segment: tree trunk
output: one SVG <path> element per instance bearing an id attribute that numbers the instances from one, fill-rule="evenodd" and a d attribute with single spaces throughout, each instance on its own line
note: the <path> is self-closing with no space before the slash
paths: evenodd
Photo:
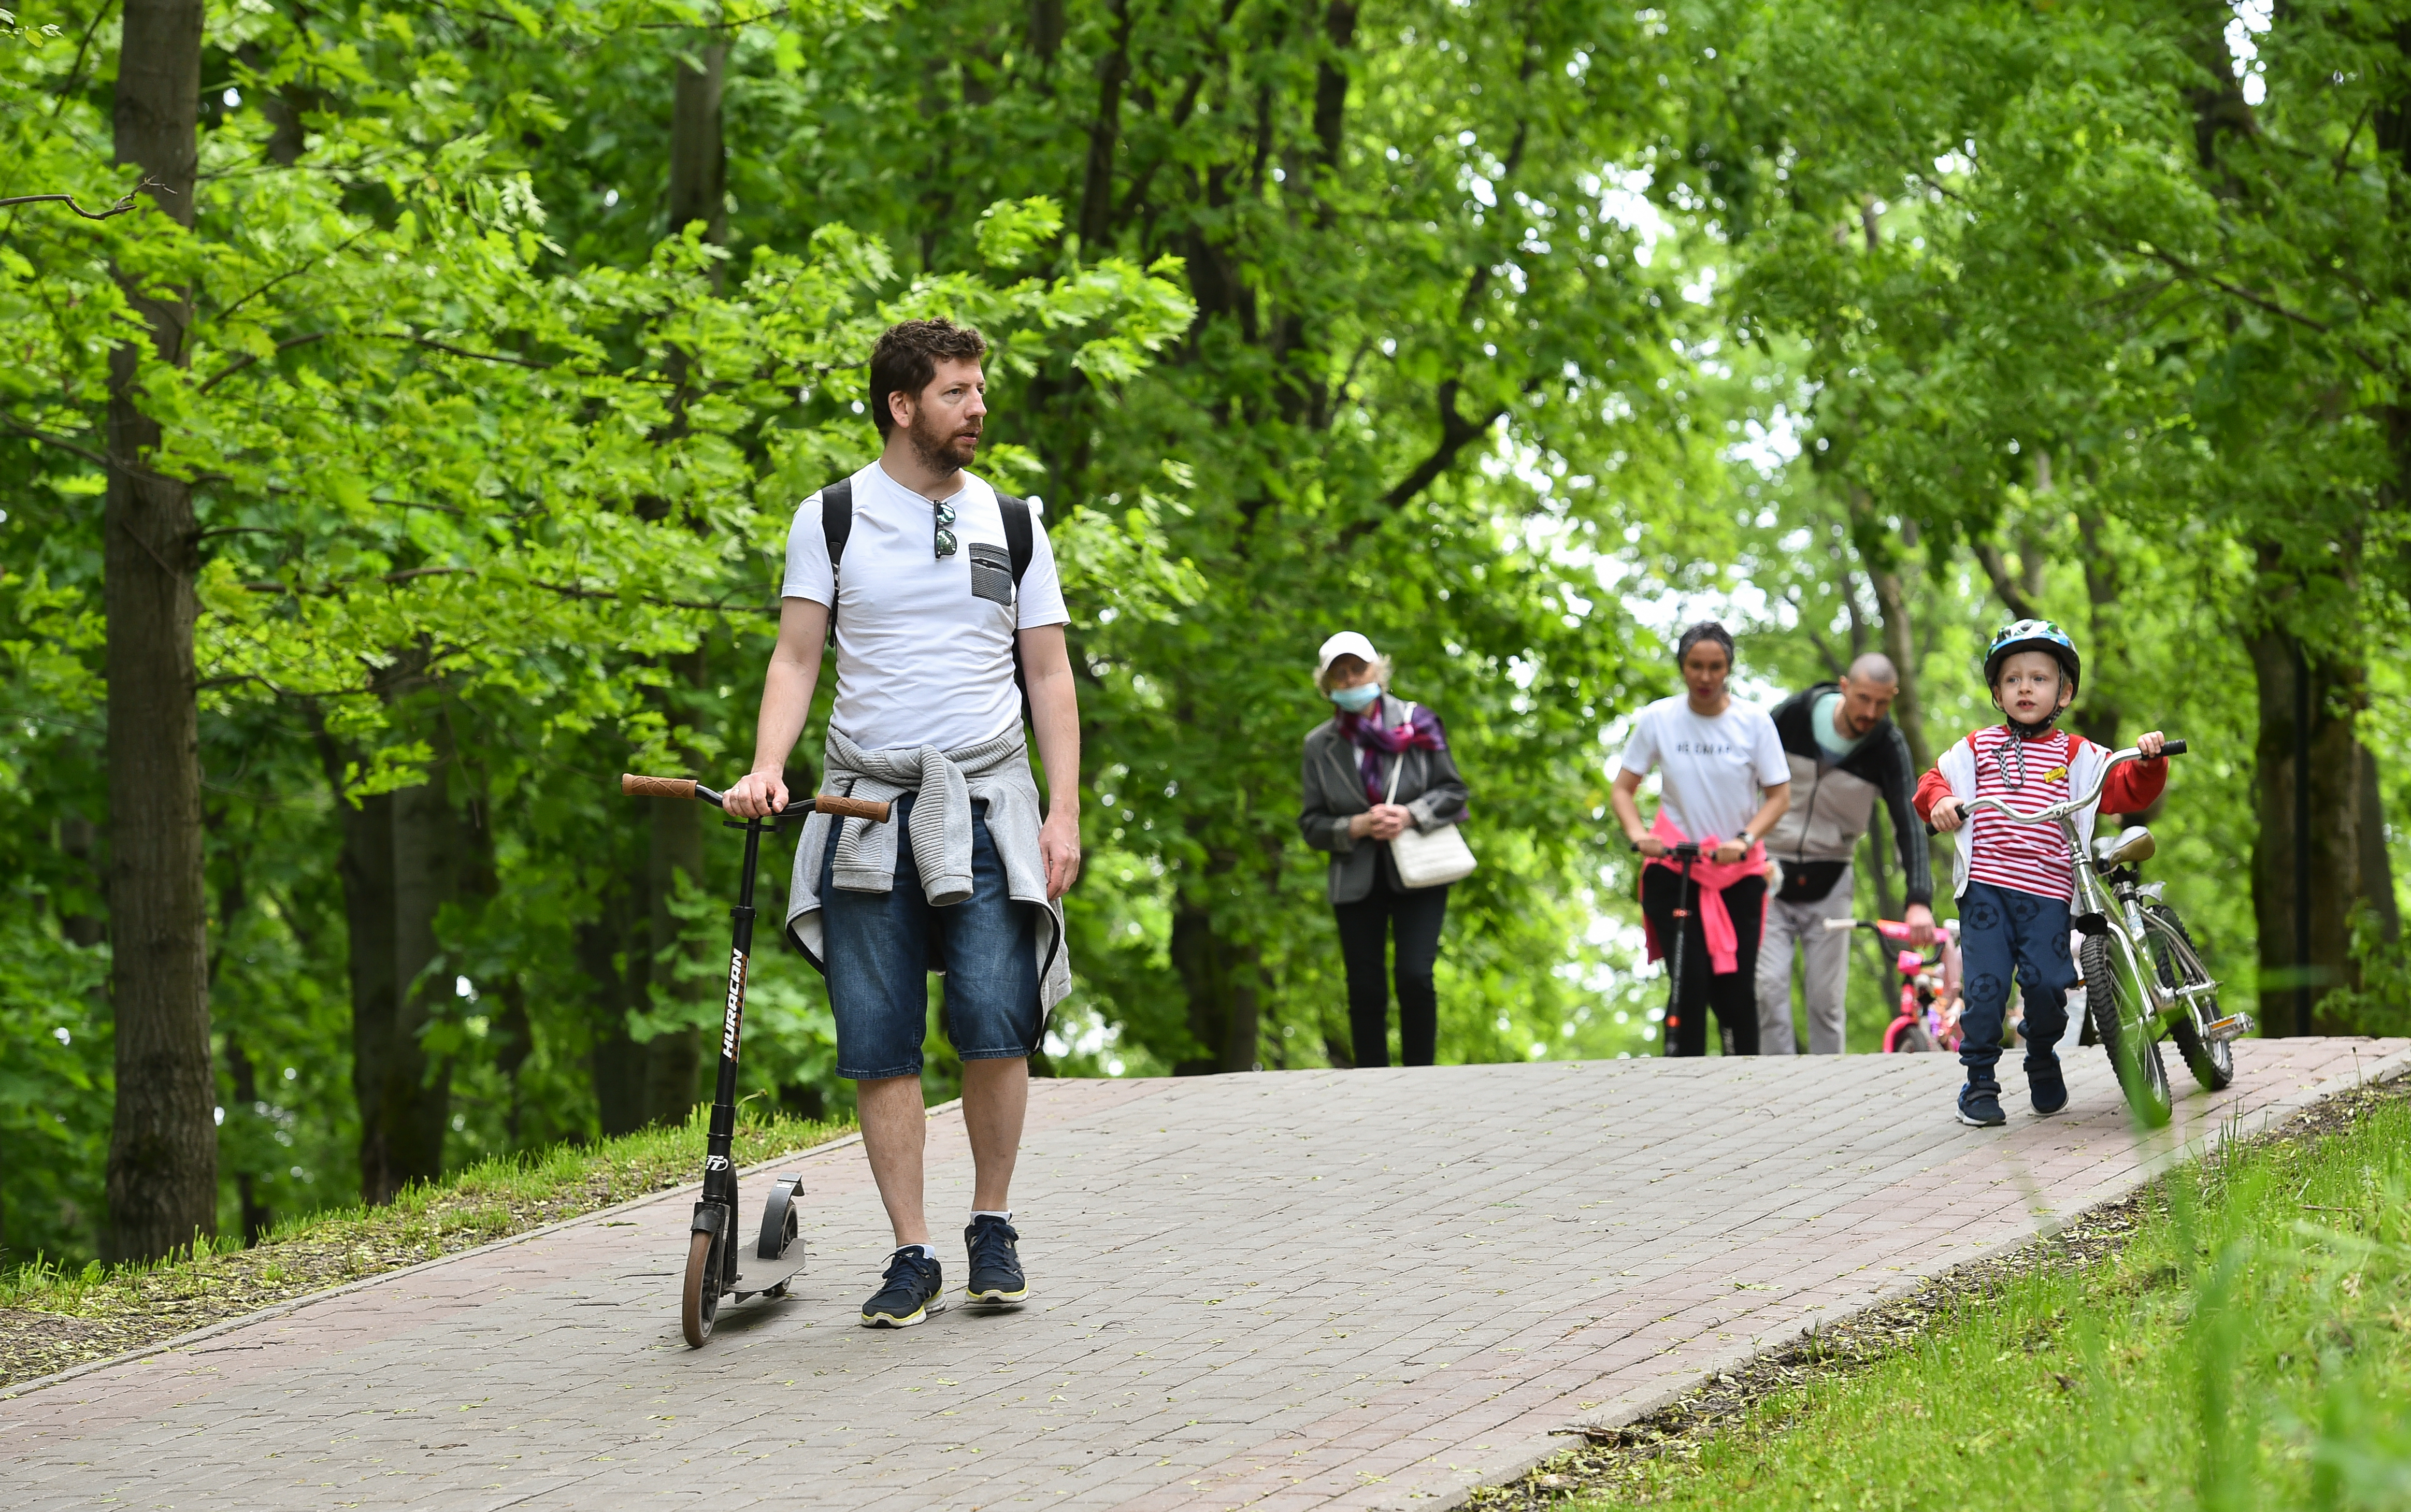
<path id="1" fill-rule="evenodd" d="M 432 1181 L 442 1174 L 445 1135 L 449 1113 L 450 1060 L 430 1058 L 423 1038 L 455 994 L 452 971 L 433 968 L 442 951 L 435 928 L 440 910 L 457 893 L 462 860 L 460 829 L 446 792 L 449 762 L 438 760 L 425 784 L 395 792 L 392 806 L 393 992 L 397 1008 L 380 1090 L 387 1156 L 383 1189 L 371 1200 L 387 1201 L 409 1181 Z"/>
<path id="2" fill-rule="evenodd" d="M 694 50 L 700 69 L 681 58 L 677 65 L 669 177 L 669 229 L 674 235 L 699 222 L 707 243 L 723 246 L 727 237 L 722 106 L 726 40 L 715 31 Z M 693 988 L 692 953 L 682 951 L 680 923 L 671 909 L 680 874 L 698 888 L 704 881 L 705 819 L 700 806 L 691 801 L 653 799 L 646 875 L 647 961 L 641 968 L 632 960 L 629 974 L 637 982 L 629 1001 L 648 1006 L 653 983 L 668 995 Z M 610 1106 L 606 1127 L 633 1117 L 636 1125 L 682 1122 L 699 1098 L 700 1033 L 692 1026 L 668 1030 L 640 1046 L 627 1039 L 623 1005 L 609 1034 L 598 1043 L 597 1073 L 615 1080 L 608 1097 L 598 1079 L 598 1102 Z M 701 647 L 663 659 L 673 678 L 659 699 L 669 729 L 679 728 L 678 691 L 701 687 L 707 671 Z M 665 443 L 684 436 L 686 355 L 674 350 L 668 371 L 678 391 L 672 420 L 654 439 Z M 666 499 L 648 502 L 638 510 L 648 520 L 667 518 L 671 505 Z"/>
<path id="3" fill-rule="evenodd" d="M 1190 1030 L 1206 1055 L 1179 1062 L 1174 1069 L 1183 1075 L 1251 1070 L 1257 1063 L 1259 1008 L 1255 950 L 1220 935 L 1207 909 L 1184 897 L 1176 907 L 1168 952 L 1188 996 Z"/>
<path id="4" fill-rule="evenodd" d="M 725 965 L 715 956 L 707 964 L 681 938 L 681 922 L 671 909 L 682 876 L 694 889 L 703 887 L 705 836 L 702 806 L 693 801 L 652 798 L 649 874 L 650 968 L 648 979 L 663 996 L 676 997 L 697 992 L 701 981 L 722 980 L 712 965 Z M 700 1035 L 694 1026 L 667 1030 L 646 1043 L 644 1106 L 650 1123 L 681 1123 L 700 1098 Z M 672 662 L 702 661 L 700 652 Z"/>
<path id="5" fill-rule="evenodd" d="M 2134 664 L 2126 632 L 2120 564 L 2107 540 L 2105 521 L 2097 510 L 2087 509 L 2077 515 L 2088 595 L 2090 641 L 2085 660 L 2088 667 L 2071 721 L 2084 737 L 2111 749 L 2119 749 L 2125 712 L 2119 693 L 2120 681 Z"/>
<path id="6" fill-rule="evenodd" d="M 1921 772 L 1933 765 L 1933 755 L 1923 724 L 1919 685 L 1917 650 L 1904 582 L 1888 554 L 1871 547 L 1883 525 L 1875 516 L 1872 500 L 1865 490 L 1853 487 L 1848 495 L 1853 535 L 1877 597 L 1884 651 L 1895 666 L 1899 688 L 1891 717 L 1906 737 L 1915 764 Z"/>
<path id="7" fill-rule="evenodd" d="M 274 1215 L 259 1193 L 257 1173 L 247 1168 L 238 1169 L 235 1178 L 245 1246 L 256 1245 L 274 1226 Z M 259 1100 L 255 1068 L 237 1035 L 229 1030 L 225 1039 L 226 1054 L 238 1116 L 256 1117 Z"/>
<path id="8" fill-rule="evenodd" d="M 668 194 L 668 232 L 677 237 L 689 223 L 704 223 L 704 240 L 713 245 L 724 245 L 726 239 L 726 205 L 722 111 L 726 34 L 713 31 L 692 51 L 699 70 L 683 56 L 677 61 Z"/>
<path id="9" fill-rule="evenodd" d="M 151 472 L 162 429 L 139 408 L 139 348 L 121 344 L 110 354 L 108 450 L 111 460 L 103 518 L 109 786 L 110 808 L 110 893 L 116 1092 L 107 1183 L 111 1259 L 155 1258 L 216 1229 L 217 1158 L 207 980 L 206 919 L 194 650 L 196 530 L 190 486 Z M 198 0 L 127 0 L 114 107 L 115 159 L 159 182 L 156 207 L 188 227 L 193 218 L 203 7 Z M 160 360 L 181 366 L 192 311 L 188 290 L 124 287 Z"/>
<path id="10" fill-rule="evenodd" d="M 526 1105 L 519 1081 L 519 1072 L 533 1052 L 533 1035 L 523 983 L 515 976 L 494 985 L 494 992 L 500 1001 L 500 1010 L 493 1018 L 491 1034 L 497 1069 L 509 1084 L 504 1127 L 507 1146 L 515 1150 L 520 1148 Z"/>
<path id="11" fill-rule="evenodd" d="M 2258 825 L 2253 862 L 2253 889 L 2258 938 L 2263 1026 L 2268 1033 L 2336 1032 L 2341 1026 L 2319 1022 L 2316 1004 L 2331 991 L 2352 984 L 2350 914 L 2360 894 L 2359 803 L 2362 783 L 2355 719 L 2363 683 L 2360 665 L 2310 654 L 2308 689 L 2302 685 L 2304 646 L 2292 635 L 2272 626 L 2250 639 L 2258 691 L 2256 791 Z M 2307 793 L 2296 786 L 2305 746 L 2308 759 Z M 2307 836 L 2307 852 L 2297 851 L 2298 836 Z M 2305 732 L 2299 714 L 2306 705 L 2310 719 Z M 2307 1025 L 2301 1007 L 2306 999 L 2312 1006 Z"/>
<path id="12" fill-rule="evenodd" d="M 392 795 L 387 792 L 351 801 L 343 797 L 346 754 L 325 730 L 322 717 L 313 713 L 319 753 L 335 798 L 343 837 L 338 868 L 343 892 L 352 1020 L 352 1079 L 359 1126 L 359 1189 L 363 1202 L 379 1203 L 396 1187 L 384 1121 L 384 1088 L 396 1018 Z"/>
<path id="13" fill-rule="evenodd" d="M 648 979 L 643 925 L 625 888 L 614 887 L 600 898 L 600 917 L 577 926 L 575 938 L 579 968 L 592 983 L 592 1069 L 600 1131 L 606 1139 L 633 1132 L 647 1125 L 648 1053 L 628 1035 L 629 1010 L 645 999 Z"/>
<path id="14" fill-rule="evenodd" d="M 2360 747 L 2358 807 L 2359 888 L 2361 899 L 2373 913 L 2382 938 L 2390 943 L 2401 938 L 2402 922 L 2388 845 L 2386 814 L 2376 755 L 2365 744 Z"/>
<path id="15" fill-rule="evenodd" d="M 257 1087 L 256 1072 L 234 1024 L 223 1026 L 223 1049 L 232 1094 L 226 1122 L 219 1126 L 224 1132 L 237 1134 L 233 1173 L 245 1247 L 256 1245 L 273 1225 L 273 1215 L 259 1193 L 259 1174 L 241 1155 L 242 1146 L 257 1142 L 240 1134 L 260 1129 L 267 1122 Z M 240 844 L 226 843 L 220 849 L 220 884 L 217 896 L 216 946 L 209 955 L 208 982 L 212 995 L 238 922 L 247 906 L 247 854 Z M 213 813 L 204 808 L 209 829 L 225 836 L 226 817 L 223 805 Z"/>

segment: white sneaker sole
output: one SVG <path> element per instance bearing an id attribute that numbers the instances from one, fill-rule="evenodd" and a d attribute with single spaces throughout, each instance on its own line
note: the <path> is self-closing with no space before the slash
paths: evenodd
<path id="1" fill-rule="evenodd" d="M 897 1329 L 916 1326 L 926 1321 L 929 1317 L 945 1310 L 945 1302 L 941 1299 L 934 1299 L 911 1314 L 900 1317 L 884 1313 L 876 1314 L 866 1312 L 860 1316 L 860 1325 L 866 1328 L 879 1328 Z"/>

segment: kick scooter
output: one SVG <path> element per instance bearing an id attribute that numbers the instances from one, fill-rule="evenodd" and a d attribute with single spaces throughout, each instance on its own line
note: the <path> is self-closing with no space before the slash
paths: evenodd
<path id="1" fill-rule="evenodd" d="M 1667 846 L 1667 856 L 1679 863 L 1680 884 L 1673 917 L 1673 939 L 1668 952 L 1670 993 L 1664 1025 L 1665 1054 L 1671 1057 L 1678 1054 L 1674 1046 L 1675 1034 L 1680 1025 L 1680 1001 L 1688 921 L 1690 917 L 1691 870 L 1696 862 L 1706 853 L 1699 843 L 1685 841 Z"/>
<path id="2" fill-rule="evenodd" d="M 756 1294 L 774 1300 L 786 1294 L 789 1283 L 805 1266 L 796 1205 L 802 1177 L 786 1174 L 773 1176 L 757 1239 L 751 1246 L 739 1243 L 738 1179 L 732 1158 L 743 1005 L 755 914 L 753 901 L 761 836 L 786 820 L 816 812 L 885 822 L 891 812 L 887 803 L 823 794 L 781 814 L 723 822 L 723 827 L 746 832 L 738 903 L 731 910 L 733 938 L 714 1101 L 710 1111 L 702 1196 L 694 1207 L 680 1305 L 681 1330 L 689 1346 L 700 1348 L 710 1334 L 722 1297 L 731 1294 L 740 1302 Z M 723 795 L 691 779 L 623 775 L 620 783 L 624 796 L 697 799 L 721 808 Z"/>

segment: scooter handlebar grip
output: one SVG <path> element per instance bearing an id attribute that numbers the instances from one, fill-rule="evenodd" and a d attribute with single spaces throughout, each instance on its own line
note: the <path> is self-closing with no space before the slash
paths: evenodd
<path id="1" fill-rule="evenodd" d="M 811 801 L 815 812 L 844 817 L 861 818 L 877 822 L 886 822 L 891 816 L 890 803 L 821 794 Z"/>
<path id="2" fill-rule="evenodd" d="M 621 791 L 624 796 L 665 797 L 682 799 L 694 799 L 698 783 L 693 778 L 679 778 L 623 774 L 621 779 Z"/>
<path id="3" fill-rule="evenodd" d="M 2162 756 L 2179 756 L 2186 753 L 2187 742 L 2182 738 L 2166 740 L 2162 752 Z"/>

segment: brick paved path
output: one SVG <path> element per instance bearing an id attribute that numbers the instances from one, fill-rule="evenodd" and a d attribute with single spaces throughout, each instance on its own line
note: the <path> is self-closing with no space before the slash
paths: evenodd
<path id="1" fill-rule="evenodd" d="M 239 1507 L 734 1507 L 752 1503 L 849 1508 L 1437 1507 L 1543 1458 L 1571 1423 L 1627 1418 L 1741 1356 L 2127 1190 L 2180 1143 L 2254 1127 L 2362 1076 L 2411 1067 L 2404 1040 L 2244 1041 L 2234 1092 L 2184 1099 L 2172 1139 L 2131 1135 L 2102 1056 L 2076 1054 L 2069 1114 L 1980 1133 L 1947 1118 L 1956 1066 L 1940 1056 L 1521 1065 L 1039 1084 L 1016 1197 L 1038 1301 L 1016 1316 L 942 1315 L 914 1330 L 871 1333 L 851 1324 L 886 1248 L 859 1149 L 842 1145 L 804 1158 L 813 1261 L 795 1300 L 727 1310 L 709 1348 L 689 1352 L 677 1339 L 675 1295 L 692 1191 L 667 1194 L 543 1235 L 400 1273 L 298 1309 L 0 1400 L 0 1505 Z M 967 1208 L 970 1168 L 958 1117 L 933 1119 L 933 1212 Z"/>

